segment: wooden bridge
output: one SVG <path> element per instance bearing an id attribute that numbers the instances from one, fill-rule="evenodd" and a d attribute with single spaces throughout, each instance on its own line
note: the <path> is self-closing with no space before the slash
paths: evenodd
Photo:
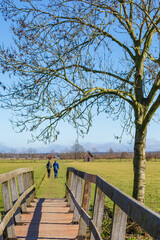
<path id="1" fill-rule="evenodd" d="M 97 175 L 90 174 L 71 168 L 67 168 L 66 189 L 66 198 L 56 199 L 37 199 L 35 195 L 35 187 L 33 174 L 33 170 L 29 168 L 25 169 L 20 169 L 4 174 L 0 174 L 0 182 L 2 185 L 2 190 L 5 214 L 2 221 L 0 217 L 0 240 L 9 239 L 45 240 L 51 240 L 55 239 L 64 240 L 83 239 L 98 240 L 102 240 L 101 236 L 101 232 L 104 210 L 105 196 L 108 196 L 114 203 L 111 235 L 110 240 L 125 240 L 127 218 L 128 216 L 133 220 L 155 239 L 160 239 L 160 215 L 147 208 L 115 187 L 111 185 Z M 88 215 L 91 193 L 91 184 L 95 184 L 95 190 L 93 214 L 92 217 Z"/>

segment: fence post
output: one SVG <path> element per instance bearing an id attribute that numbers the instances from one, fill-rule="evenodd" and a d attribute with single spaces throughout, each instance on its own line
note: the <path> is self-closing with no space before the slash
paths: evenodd
<path id="1" fill-rule="evenodd" d="M 32 172 L 29 172 L 30 178 L 30 186 L 34 185 L 34 171 L 30 171 Z M 35 196 L 35 187 L 32 191 L 30 197 L 32 202 L 34 200 Z"/>
<path id="2" fill-rule="evenodd" d="M 17 179 L 19 192 L 20 196 L 22 195 L 24 191 L 24 187 L 23 182 L 22 174 L 18 174 L 20 175 L 17 175 Z M 26 202 L 26 198 L 24 198 L 21 203 L 21 207 L 22 213 L 28 212 L 27 211 Z"/>
<path id="3" fill-rule="evenodd" d="M 101 230 L 103 218 L 104 212 L 105 195 L 96 185 L 95 196 L 94 204 L 93 215 L 93 221 L 95 225 L 96 226 L 99 233 L 101 234 Z M 91 234 L 90 240 L 94 240 L 95 239 L 92 233 Z"/>
<path id="4" fill-rule="evenodd" d="M 3 240 L 3 232 L 1 236 L 0 234 L 0 240 Z M 1 223 L 1 219 L 2 221 L 1 216 L 1 211 L 0 214 L 0 225 Z"/>
<path id="5" fill-rule="evenodd" d="M 24 186 L 24 190 L 27 190 L 30 186 L 30 176 L 29 172 L 25 172 L 27 173 L 23 173 L 23 178 Z M 26 201 L 27 207 L 32 206 L 30 204 L 31 200 L 30 193 L 27 197 L 26 195 Z"/>
<path id="6" fill-rule="evenodd" d="M 75 196 L 76 193 L 77 179 L 78 178 L 77 175 L 75 175 L 72 171 L 73 176 L 71 186 L 71 190 L 74 196 Z M 70 212 L 73 212 L 75 208 L 75 206 L 71 198 L 70 208 Z"/>
<path id="7" fill-rule="evenodd" d="M 78 203 L 81 205 L 82 195 L 83 180 L 83 179 L 77 176 L 77 183 L 75 197 Z M 79 213 L 76 207 L 75 206 L 73 217 L 73 223 L 78 223 L 79 221 Z"/>
<path id="8" fill-rule="evenodd" d="M 89 208 L 91 193 L 91 183 L 89 181 L 85 180 L 84 190 L 83 194 L 82 207 L 87 213 L 89 212 Z M 80 217 L 79 226 L 78 235 L 80 239 L 85 239 L 86 235 L 87 226 L 85 222 L 82 217 Z"/>
<path id="9" fill-rule="evenodd" d="M 13 204 L 15 204 L 15 203 L 18 199 L 18 193 L 17 188 L 16 181 L 15 177 L 11 179 L 10 182 L 12 197 Z M 20 208 L 18 207 L 14 215 L 15 216 L 15 220 L 16 224 L 20 224 L 22 223 L 21 219 L 21 215 Z"/>
<path id="10" fill-rule="evenodd" d="M 67 167 L 66 178 L 66 183 L 69 187 L 69 181 L 70 173 Z M 66 187 L 65 192 L 66 201 L 68 202 L 68 192 Z"/>
<path id="11" fill-rule="evenodd" d="M 5 181 L 7 182 L 3 182 L 2 185 L 2 191 L 3 199 L 5 214 L 12 208 L 12 204 L 11 199 L 9 185 L 9 181 Z M 16 239 L 15 231 L 14 226 L 14 222 L 13 217 L 12 217 L 7 225 L 7 234 L 8 238 Z"/>
<path id="12" fill-rule="evenodd" d="M 69 171 L 69 177 L 68 182 L 68 186 L 70 189 L 71 190 L 72 190 L 73 178 L 73 172 Z M 67 199 L 68 201 L 67 206 L 70 206 L 71 202 L 71 198 L 69 192 L 67 192 Z"/>
<path id="13" fill-rule="evenodd" d="M 127 220 L 127 216 L 115 203 L 114 205 L 113 218 L 112 222 L 111 239 L 112 240 L 117 240 L 115 239 L 123 240 L 125 239 L 126 227 Z"/>

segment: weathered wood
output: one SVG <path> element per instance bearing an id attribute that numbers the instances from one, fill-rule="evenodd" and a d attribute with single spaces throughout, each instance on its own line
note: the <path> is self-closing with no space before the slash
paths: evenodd
<path id="1" fill-rule="evenodd" d="M 3 240 L 3 234 L 4 233 L 0 234 L 0 240 Z M 0 225 L 2 220 L 1 217 L 1 211 L 0 213 Z"/>
<path id="2" fill-rule="evenodd" d="M 72 179 L 73 177 L 73 173 L 69 171 L 68 176 L 68 183 L 67 184 L 71 190 Z M 71 198 L 69 193 L 66 187 L 66 194 L 67 206 L 70 206 Z"/>
<path id="3" fill-rule="evenodd" d="M 6 215 L 12 207 L 10 192 L 9 185 L 9 181 L 5 182 L 2 183 L 2 189 L 3 201 L 5 213 Z M 14 238 L 16 238 L 14 226 L 14 222 L 13 217 L 11 217 L 7 225 L 7 234 L 8 238 L 16 239 Z"/>
<path id="4" fill-rule="evenodd" d="M 79 177 L 77 179 L 76 193 L 75 196 L 78 203 L 81 205 L 82 195 L 83 181 L 83 179 Z M 73 223 L 78 223 L 79 221 L 79 213 L 76 207 L 74 210 L 73 219 Z"/>
<path id="5" fill-rule="evenodd" d="M 89 228 L 93 234 L 93 236 L 94 236 L 96 240 L 102 240 L 101 236 L 100 235 L 97 230 L 97 229 L 91 218 L 84 210 L 79 204 L 76 200 L 74 195 L 68 187 L 66 184 L 67 189 L 69 192 L 73 202 L 79 213 Z"/>
<path id="6" fill-rule="evenodd" d="M 71 186 L 71 190 L 74 195 L 74 198 L 76 193 L 76 188 L 77 184 L 78 176 L 73 174 L 72 182 Z M 71 201 L 70 206 L 70 210 L 71 212 L 74 211 L 75 206 L 72 200 Z"/>
<path id="7" fill-rule="evenodd" d="M 4 182 L 8 181 L 13 178 L 22 173 L 33 171 L 33 169 L 31 168 L 20 168 L 18 169 L 7 173 L 1 174 L 0 175 L 0 184 L 2 184 Z"/>
<path id="8" fill-rule="evenodd" d="M 72 172 L 76 175 L 80 177 L 85 180 L 90 181 L 92 183 L 96 183 L 96 177 L 98 176 L 91 174 L 87 173 L 82 171 L 80 171 L 74 168 L 70 167 L 68 167 L 68 170 Z"/>
<path id="9" fill-rule="evenodd" d="M 30 180 L 29 185 L 30 186 L 34 185 L 34 172 L 32 171 L 28 173 L 29 175 L 29 179 L 30 177 L 29 181 Z M 35 197 L 35 189 L 33 189 L 32 193 L 30 195 L 30 200 L 33 201 Z"/>
<path id="10" fill-rule="evenodd" d="M 90 182 L 86 180 L 85 182 L 83 194 L 82 207 L 87 214 L 89 212 L 89 208 L 91 193 L 91 184 Z M 86 235 L 87 225 L 83 219 L 84 218 L 80 217 L 79 226 L 78 235 L 80 239 L 81 237 L 81 239 L 85 237 Z"/>
<path id="11" fill-rule="evenodd" d="M 160 215 L 154 212 L 150 209 L 141 204 L 136 200 L 126 194 L 120 190 L 110 184 L 104 180 L 100 177 L 95 175 L 91 175 L 81 171 L 79 171 L 73 168 L 68 168 L 69 170 L 78 176 L 81 177 L 86 180 L 96 183 L 97 187 L 100 188 L 103 193 L 107 196 L 120 208 L 140 226 L 151 236 L 156 239 L 160 239 Z"/>
<path id="12" fill-rule="evenodd" d="M 156 239 L 160 239 L 160 215 L 143 205 L 139 202 L 133 198 L 124 193 L 124 192 L 113 186 L 101 178 L 102 177 L 97 176 L 97 185 L 114 203 L 118 206 L 134 221 L 140 226 L 151 236 Z"/>
<path id="13" fill-rule="evenodd" d="M 12 197 L 13 205 L 14 205 L 18 198 L 18 193 L 17 188 L 16 181 L 15 177 L 11 179 L 10 182 Z M 21 215 L 20 208 L 18 207 L 15 213 L 15 222 L 18 224 L 22 223 L 21 222 Z"/>
<path id="14" fill-rule="evenodd" d="M 104 211 L 105 195 L 98 187 L 96 187 L 95 194 L 94 206 L 93 213 L 93 222 L 94 222 L 97 229 L 100 234 L 101 232 L 102 223 L 103 219 Z M 90 240 L 94 240 L 94 239 L 96 240 L 91 232 L 91 235 Z"/>
<path id="15" fill-rule="evenodd" d="M 7 225 L 10 221 L 10 220 L 13 216 L 14 214 L 21 202 L 24 197 L 35 188 L 35 185 L 32 186 L 23 193 L 18 199 L 12 208 L 8 211 L 3 219 L 2 223 L 0 225 L 0 235 L 2 234 Z"/>
<path id="16" fill-rule="evenodd" d="M 17 177 L 17 179 L 19 191 L 20 197 L 22 195 L 24 191 L 24 187 L 23 182 L 22 174 L 19 174 Z M 27 212 L 26 199 L 24 198 L 21 203 L 21 207 L 22 213 Z"/>
<path id="17" fill-rule="evenodd" d="M 67 167 L 66 178 L 66 183 L 69 187 L 69 177 L 70 173 Z M 68 201 L 68 192 L 66 187 L 65 192 L 66 201 Z"/>
<path id="18" fill-rule="evenodd" d="M 120 239 L 118 240 L 123 240 L 125 239 L 126 227 L 127 220 L 127 216 L 115 203 L 114 205 L 114 209 L 113 213 L 112 226 L 111 236 L 111 240 L 115 240 Z"/>
<path id="19" fill-rule="evenodd" d="M 31 185 L 30 182 L 30 173 L 26 172 L 27 173 L 23 173 L 23 178 L 24 186 L 24 190 L 27 190 L 30 186 Z M 29 208 L 31 202 L 31 198 L 30 195 L 27 195 L 26 198 L 26 204 Z"/>

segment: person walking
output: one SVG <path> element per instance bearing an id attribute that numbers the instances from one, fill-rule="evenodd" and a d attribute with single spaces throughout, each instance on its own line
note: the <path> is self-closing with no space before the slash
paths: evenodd
<path id="1" fill-rule="evenodd" d="M 55 161 L 53 165 L 54 173 L 54 178 L 58 178 L 58 175 L 59 165 L 57 161 Z"/>
<path id="2" fill-rule="evenodd" d="M 50 174 L 52 166 L 49 160 L 46 166 L 48 174 L 48 178 L 50 178 Z"/>

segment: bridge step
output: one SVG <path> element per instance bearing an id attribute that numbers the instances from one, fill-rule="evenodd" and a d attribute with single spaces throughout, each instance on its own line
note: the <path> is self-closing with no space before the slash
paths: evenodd
<path id="1" fill-rule="evenodd" d="M 18 239 L 35 240 L 54 240 L 58 239 L 67 240 L 75 239 L 78 234 L 78 225 L 72 224 L 72 222 L 73 214 L 68 212 L 69 211 L 69 207 L 67 207 L 67 203 L 66 203 L 64 198 L 58 199 L 52 199 L 43 198 L 39 199 L 35 199 L 34 203 L 31 203 L 31 207 L 27 208 L 27 213 L 22 215 L 23 226 L 15 226 L 15 229 L 16 235 Z"/>

